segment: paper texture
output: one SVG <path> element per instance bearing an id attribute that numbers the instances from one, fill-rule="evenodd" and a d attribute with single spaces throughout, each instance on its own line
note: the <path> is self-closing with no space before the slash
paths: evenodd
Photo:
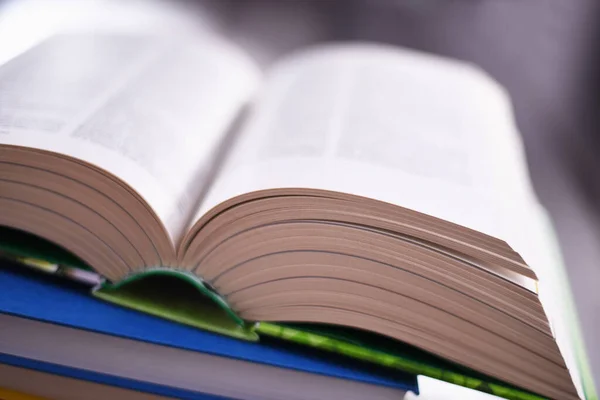
<path id="1" fill-rule="evenodd" d="M 351 193 L 390 202 L 472 228 L 507 241 L 540 276 L 540 297 L 549 316 L 560 347 L 580 392 L 582 393 L 574 354 L 569 344 L 569 317 L 561 308 L 568 295 L 556 296 L 561 286 L 559 270 L 560 259 L 547 237 L 544 215 L 530 184 L 522 146 L 513 118 L 510 102 L 503 89 L 480 71 L 470 66 L 397 49 L 393 53 L 384 48 L 346 46 L 305 53 L 282 63 L 271 72 L 258 106 L 202 208 L 199 215 L 227 198 L 253 190 L 286 187 L 307 187 Z"/>
<path id="2" fill-rule="evenodd" d="M 480 71 L 465 65 L 411 52 L 374 46 L 349 45 L 322 49 L 292 57 L 281 63 L 270 73 L 258 104 L 198 216 L 225 199 L 253 190 L 284 187 L 307 187 L 351 193 L 390 202 L 463 225 L 504 239 L 512 226 L 503 211 L 533 200 L 520 144 L 513 122 L 509 103 L 502 89 Z"/>
<path id="3" fill-rule="evenodd" d="M 250 62 L 228 44 L 208 36 L 204 39 L 111 35 L 82 35 L 57 36 L 3 66 L 0 71 L 0 143 L 15 144 L 60 152 L 92 163 L 122 179 L 142 195 L 162 220 L 174 241 L 180 237 L 196 204 L 215 151 L 240 108 L 247 101 L 257 85 L 258 74 Z"/>

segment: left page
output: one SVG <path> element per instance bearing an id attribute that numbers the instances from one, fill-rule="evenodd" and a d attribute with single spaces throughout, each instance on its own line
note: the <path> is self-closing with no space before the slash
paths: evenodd
<path id="1" fill-rule="evenodd" d="M 244 104 L 249 101 L 259 81 L 259 71 L 242 52 L 225 41 L 207 34 L 203 37 L 191 36 L 173 37 L 141 35 L 72 33 L 53 37 L 0 67 L 0 144 L 11 144 L 48 150 L 74 157 L 98 166 L 126 182 L 144 198 L 163 222 L 174 244 L 182 234 L 212 166 L 213 156 L 227 134 L 229 127 Z"/>

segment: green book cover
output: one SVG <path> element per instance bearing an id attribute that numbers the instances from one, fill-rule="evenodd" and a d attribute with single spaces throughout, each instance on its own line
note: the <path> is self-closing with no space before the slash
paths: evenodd
<path id="1" fill-rule="evenodd" d="M 265 335 L 296 343 L 347 356 L 364 361 L 418 375 L 423 375 L 508 399 L 517 400 L 539 400 L 545 398 L 517 388 L 463 367 L 448 362 L 410 346 L 373 334 L 351 330 L 340 327 L 304 324 L 300 325 L 280 324 L 262 322 L 257 324 L 256 329 L 261 336 Z"/>
<path id="2" fill-rule="evenodd" d="M 245 340 L 255 341 L 259 339 L 251 323 L 247 323 L 236 315 L 222 298 L 196 276 L 188 273 L 172 270 L 155 268 L 133 275 L 120 282 L 113 284 L 106 283 L 93 289 L 93 295 L 107 301 L 140 311 L 188 325 Z"/>

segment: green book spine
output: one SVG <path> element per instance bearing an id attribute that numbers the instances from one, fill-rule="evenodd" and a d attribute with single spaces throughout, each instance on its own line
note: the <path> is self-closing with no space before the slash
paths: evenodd
<path id="1" fill-rule="evenodd" d="M 262 322 L 256 325 L 256 330 L 259 334 L 273 337 L 323 350 L 340 354 L 364 361 L 418 375 L 423 375 L 476 390 L 513 400 L 542 400 L 544 397 L 497 382 L 437 367 L 428 363 L 411 358 L 376 350 L 362 345 L 341 339 L 283 325 Z"/>
<path id="2" fill-rule="evenodd" d="M 92 291 L 94 296 L 116 304 L 170 320 L 206 330 L 250 341 L 258 341 L 258 336 L 254 329 L 254 324 L 248 323 L 237 316 L 224 299 L 215 292 L 198 277 L 189 273 L 165 268 L 151 268 L 133 275 L 117 283 L 113 284 L 106 282 Z"/>

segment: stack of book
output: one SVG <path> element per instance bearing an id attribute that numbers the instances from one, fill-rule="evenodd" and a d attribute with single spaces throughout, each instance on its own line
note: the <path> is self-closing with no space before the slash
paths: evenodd
<path id="1" fill-rule="evenodd" d="M 0 67 L 0 249 L 5 259 L 0 268 L 0 386 L 15 391 L 27 389 L 29 376 L 43 383 L 31 395 L 76 398 L 79 390 L 100 396 L 259 399 L 395 399 L 419 394 L 418 375 L 511 399 L 595 397 L 569 296 L 544 214 L 531 187 L 507 96 L 499 85 L 472 66 L 406 50 L 370 44 L 327 45 L 289 55 L 264 72 L 238 48 L 222 39 L 109 34 L 70 34 L 53 37 Z"/>
<path id="2" fill-rule="evenodd" d="M 244 341 L 157 318 L 104 302 L 91 296 L 84 286 L 25 271 L 13 264 L 3 263 L 0 272 L 0 337 L 0 362 L 6 365 L 34 370 L 84 381 L 177 398 L 219 399 L 224 398 L 305 399 L 334 398 L 402 398 L 401 394 L 408 390 L 417 391 L 417 382 L 413 375 L 399 372 L 393 374 L 357 367 L 355 363 L 341 363 L 313 354 L 307 354 L 294 348 Z M 51 398 L 63 398 L 66 394 L 57 396 L 62 384 L 42 388 L 32 385 L 28 388 Z M 0 387 L 14 384 L 13 379 L 1 374 Z"/>

